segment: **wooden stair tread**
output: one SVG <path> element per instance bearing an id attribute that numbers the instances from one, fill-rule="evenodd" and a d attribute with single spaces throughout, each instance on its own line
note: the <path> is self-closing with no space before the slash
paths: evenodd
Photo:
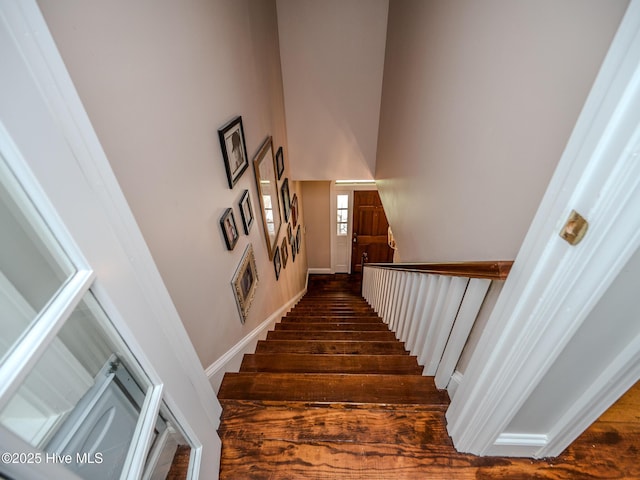
<path id="1" fill-rule="evenodd" d="M 584 470 L 576 470 L 567 465 L 558 465 L 554 462 L 548 462 L 547 469 L 562 472 L 562 477 L 543 475 L 543 470 L 535 470 L 530 459 L 480 458 L 472 455 L 452 453 L 452 449 L 441 445 L 397 445 L 390 443 L 364 445 L 356 442 L 294 442 L 283 440 L 247 440 L 227 439 L 222 454 L 221 480 L 244 478 L 279 480 L 301 479 L 310 480 L 426 480 L 473 480 L 484 479 L 501 480 L 528 479 L 587 478 L 591 476 Z M 259 462 L 254 461 L 248 462 L 247 458 L 260 458 Z"/>
<path id="2" fill-rule="evenodd" d="M 329 355 L 307 354 L 254 354 L 245 355 L 240 370 L 242 372 L 258 371 L 267 372 L 312 373 L 357 373 L 410 374 L 421 375 L 423 368 L 417 362 L 416 357 L 405 355 Z"/>
<path id="3" fill-rule="evenodd" d="M 319 340 L 336 341 L 334 340 L 367 342 L 372 341 L 396 341 L 394 333 L 390 331 L 343 331 L 339 330 L 335 331 L 310 331 L 288 330 L 277 330 L 267 332 L 267 340 Z"/>
<path id="4" fill-rule="evenodd" d="M 292 402 L 282 405 L 261 406 L 251 402 L 231 401 L 225 405 L 222 417 L 222 426 L 218 432 L 222 439 L 231 438 L 249 440 L 259 439 L 264 440 L 319 441 L 372 443 L 392 443 L 396 445 L 426 445 L 438 444 L 451 446 L 452 443 L 446 431 L 443 412 L 439 410 L 409 410 L 382 408 L 355 408 L 350 405 L 334 404 L 323 406 Z"/>
<path id="5" fill-rule="evenodd" d="M 340 322 L 301 323 L 303 322 L 287 323 L 279 323 L 275 325 L 275 330 L 292 330 L 307 331 L 311 330 L 320 331 L 328 331 L 332 330 L 347 331 L 390 331 L 387 325 L 383 323 L 351 323 L 347 321 L 342 321 Z"/>
<path id="6" fill-rule="evenodd" d="M 297 309 L 295 308 L 290 311 L 288 315 L 293 316 L 345 316 L 345 317 L 352 316 L 367 316 L 379 318 L 376 312 L 371 311 L 348 309 L 341 310 L 335 309 Z"/>
<path id="7" fill-rule="evenodd" d="M 443 409 L 449 404 L 447 394 L 436 389 L 432 378 L 414 375 L 326 374 L 242 372 L 225 374 L 218 396 L 220 401 L 227 399 L 287 401 L 372 404 L 414 404 Z"/>
<path id="8" fill-rule="evenodd" d="M 343 321 L 347 321 L 351 323 L 384 323 L 380 317 L 374 316 L 330 316 L 324 315 L 302 316 L 288 315 L 281 318 L 280 323 L 317 323 Z"/>
<path id="9" fill-rule="evenodd" d="M 403 343 L 396 341 L 374 342 L 342 341 L 287 340 L 268 340 L 266 341 L 258 341 L 255 352 L 258 353 L 290 353 L 313 354 L 339 354 L 390 355 L 410 355 L 404 348 Z"/>

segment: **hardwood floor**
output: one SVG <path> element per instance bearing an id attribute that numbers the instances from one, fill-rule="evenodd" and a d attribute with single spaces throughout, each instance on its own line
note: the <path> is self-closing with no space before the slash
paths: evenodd
<path id="1" fill-rule="evenodd" d="M 308 293 L 257 348 L 255 354 L 245 356 L 239 373 L 225 375 L 218 397 L 224 407 L 219 432 L 223 444 L 220 479 L 421 479 L 537 479 L 640 479 L 640 388 L 638 384 L 558 458 L 541 460 L 502 458 L 484 458 L 457 453 L 447 433 L 444 414 L 448 404 L 447 393 L 436 390 L 432 379 L 421 375 L 422 368 L 387 331 L 386 327 L 359 295 L 359 287 L 346 276 L 311 276 Z"/>

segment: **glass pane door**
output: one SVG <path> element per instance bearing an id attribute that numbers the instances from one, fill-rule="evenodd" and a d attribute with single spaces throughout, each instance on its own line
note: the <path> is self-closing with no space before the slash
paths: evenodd
<path id="1" fill-rule="evenodd" d="M 0 316 L 2 323 L 2 331 L 0 335 L 0 359 L 5 355 L 16 341 L 29 327 L 37 316 L 61 287 L 77 272 L 75 268 L 51 233 L 26 194 L 12 176 L 4 159 L 0 158 Z"/>
<path id="2" fill-rule="evenodd" d="M 159 478 L 153 473 L 165 471 L 168 456 L 175 454 L 179 445 L 191 449 L 167 412 L 158 416 L 162 400 L 160 383 L 152 382 L 135 359 L 91 291 L 94 279 L 88 266 L 79 261 L 83 257 L 68 240 L 62 247 L 51 228 L 40 214 L 28 192 L 13 174 L 5 156 L 0 152 L 0 317 L 0 435 L 3 451 L 19 455 L 14 462 L 0 462 L 0 478 L 30 478 L 34 468 L 51 473 L 50 478 L 82 478 L 95 480 L 140 477 Z M 21 461 L 23 455 L 28 453 L 37 465 Z"/>

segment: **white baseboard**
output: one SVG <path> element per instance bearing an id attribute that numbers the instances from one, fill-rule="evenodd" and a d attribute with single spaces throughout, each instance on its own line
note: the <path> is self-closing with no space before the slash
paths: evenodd
<path id="1" fill-rule="evenodd" d="M 308 270 L 308 274 L 332 274 L 334 273 L 331 268 L 309 268 Z"/>
<path id="2" fill-rule="evenodd" d="M 456 370 L 451 377 L 449 382 L 446 388 L 450 399 L 453 399 L 457 390 L 463 379 L 463 375 L 460 371 Z"/>
<path id="3" fill-rule="evenodd" d="M 265 320 L 236 344 L 205 370 L 205 373 L 215 392 L 218 392 L 225 373 L 230 372 L 238 372 L 244 355 L 250 353 L 254 352 L 258 341 L 266 339 L 266 334 L 283 315 L 287 311 L 306 293 L 307 289 L 306 284 L 304 289 Z"/>
<path id="4" fill-rule="evenodd" d="M 514 457 L 539 458 L 537 452 L 548 444 L 549 439 L 546 434 L 514 433 L 502 433 L 495 441 L 493 445 L 485 455 L 491 456 Z"/>

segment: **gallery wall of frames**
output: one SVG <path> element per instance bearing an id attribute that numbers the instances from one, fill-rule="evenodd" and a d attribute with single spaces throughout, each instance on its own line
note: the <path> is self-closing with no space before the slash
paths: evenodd
<path id="1" fill-rule="evenodd" d="M 278 282 L 290 259 L 293 264 L 299 255 L 302 244 L 303 229 L 299 221 L 298 198 L 297 193 L 290 194 L 289 178 L 285 177 L 285 159 L 282 145 L 275 148 L 272 136 L 267 135 L 254 157 L 250 160 L 247 151 L 244 129 L 241 116 L 236 116 L 217 131 L 229 187 L 232 191 L 251 163 L 255 176 L 257 199 L 247 188 L 241 191 L 236 205 L 225 206 L 219 221 L 220 230 L 223 241 L 222 247 L 229 251 L 234 251 L 242 234 L 249 236 L 255 223 L 260 224 L 265 244 L 255 246 L 250 241 L 244 248 L 239 260 L 237 268 L 231 280 L 232 291 L 242 324 L 246 319 L 262 275 L 274 275 Z M 268 272 L 258 272 L 255 254 L 255 248 L 265 248 L 274 270 Z"/>

